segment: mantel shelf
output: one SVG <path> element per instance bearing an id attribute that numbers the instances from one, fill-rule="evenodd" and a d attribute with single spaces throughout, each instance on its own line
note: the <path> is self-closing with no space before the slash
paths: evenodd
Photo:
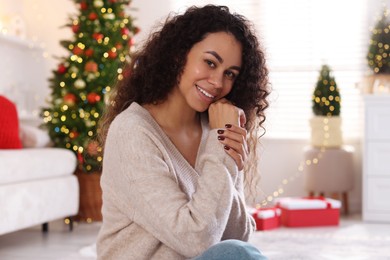
<path id="1" fill-rule="evenodd" d="M 5 33 L 0 33 L 0 46 L 4 44 L 9 44 L 23 48 L 35 50 L 41 50 L 43 49 L 36 44 L 38 43 L 35 43 L 31 40 L 27 39 L 23 39 L 19 37 L 11 35 L 3 34 Z"/>

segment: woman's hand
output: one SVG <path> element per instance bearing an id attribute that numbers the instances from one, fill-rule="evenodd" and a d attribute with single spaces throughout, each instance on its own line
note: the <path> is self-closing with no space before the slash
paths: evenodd
<path id="1" fill-rule="evenodd" d="M 224 146 L 225 151 L 233 158 L 237 166 L 240 171 L 244 168 L 245 163 L 248 157 L 247 135 L 247 131 L 244 127 L 246 120 L 245 114 L 243 110 L 233 105 L 226 99 L 222 99 L 210 105 L 208 112 L 209 116 L 210 127 L 213 129 L 218 128 L 218 139 Z"/>
<path id="2" fill-rule="evenodd" d="M 226 124 L 224 129 L 218 129 L 218 139 L 224 146 L 225 151 L 233 158 L 237 166 L 240 171 L 244 168 L 245 163 L 248 157 L 248 152 L 249 152 L 246 138 L 247 134 L 246 129 L 235 125 Z"/>
<path id="3" fill-rule="evenodd" d="M 210 129 L 220 128 L 224 128 L 226 124 L 237 125 L 235 126 L 245 127 L 246 119 L 244 111 L 230 103 L 227 99 L 223 98 L 211 104 L 208 110 Z"/>

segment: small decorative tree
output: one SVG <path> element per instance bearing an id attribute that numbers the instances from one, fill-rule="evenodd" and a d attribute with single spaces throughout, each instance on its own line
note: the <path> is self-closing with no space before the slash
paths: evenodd
<path id="1" fill-rule="evenodd" d="M 311 146 L 325 148 L 323 147 L 340 147 L 342 144 L 342 133 L 341 128 L 340 107 L 341 102 L 340 95 L 335 79 L 332 75 L 330 67 L 327 65 L 323 65 L 320 72 L 317 83 L 312 96 L 312 109 L 315 116 L 310 120 L 311 130 Z"/>
<path id="2" fill-rule="evenodd" d="M 336 84 L 335 79 L 331 74 L 331 70 L 328 65 L 323 65 L 320 72 L 316 86 L 314 91 L 312 100 L 313 104 L 312 108 L 315 115 L 322 116 L 340 116 L 340 94 Z"/>
<path id="3" fill-rule="evenodd" d="M 380 17 L 375 26 L 372 30 L 372 35 L 369 44 L 369 48 L 367 56 L 368 65 L 372 70 L 376 74 L 390 74 L 390 31 L 389 10 L 385 9 L 382 13 L 381 17 Z"/>
<path id="4" fill-rule="evenodd" d="M 62 41 L 61 45 L 69 51 L 69 55 L 61 58 L 57 69 L 53 71 L 53 75 L 50 80 L 51 96 L 50 105 L 42 110 L 42 114 L 46 127 L 55 146 L 69 149 L 77 155 L 79 171 L 92 172 L 100 171 L 102 159 L 101 148 L 96 140 L 98 122 L 103 112 L 105 96 L 109 93 L 116 81 L 123 79 L 122 70 L 124 63 L 129 61 L 130 47 L 134 44 L 133 37 L 139 30 L 133 24 L 133 19 L 125 13 L 125 7 L 131 2 L 126 0 L 73 0 L 79 8 L 78 16 L 70 17 L 68 25 L 74 33 L 73 39 L 69 41 Z"/>

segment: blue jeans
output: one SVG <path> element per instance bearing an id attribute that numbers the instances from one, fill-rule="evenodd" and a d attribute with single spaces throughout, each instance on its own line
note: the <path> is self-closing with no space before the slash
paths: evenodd
<path id="1" fill-rule="evenodd" d="M 202 254 L 192 259 L 193 260 L 266 260 L 267 258 L 255 247 L 249 243 L 238 240 L 224 240 L 212 246 L 208 249 Z"/>

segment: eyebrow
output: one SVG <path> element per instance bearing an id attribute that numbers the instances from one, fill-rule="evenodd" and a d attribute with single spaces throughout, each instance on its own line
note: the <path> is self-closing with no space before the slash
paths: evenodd
<path id="1" fill-rule="evenodd" d="M 224 61 L 222 58 L 217 52 L 213 51 L 207 51 L 204 53 L 207 53 L 212 55 L 221 63 L 225 62 Z M 230 69 L 234 69 L 238 71 L 240 71 L 241 68 L 238 66 L 231 66 Z"/>

